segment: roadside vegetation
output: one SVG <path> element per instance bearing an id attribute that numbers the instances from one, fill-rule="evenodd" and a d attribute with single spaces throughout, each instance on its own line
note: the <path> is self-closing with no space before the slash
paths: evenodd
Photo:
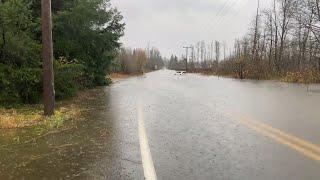
<path id="1" fill-rule="evenodd" d="M 139 74 L 159 69 L 164 66 L 163 59 L 159 51 L 154 48 L 146 50 L 138 49 L 121 48 L 120 38 L 124 33 L 123 17 L 117 9 L 112 6 L 109 0 L 52 0 L 54 64 L 55 97 L 58 101 L 55 116 L 48 118 L 42 115 L 43 106 L 39 104 L 42 100 L 43 88 L 42 81 L 43 71 L 41 51 L 42 47 L 41 36 L 41 0 L 1 0 L 0 5 L 0 129 L 9 128 L 7 129 L 38 126 L 51 127 L 58 127 L 65 122 L 71 119 L 75 119 L 80 115 L 78 106 L 66 106 L 63 102 L 74 97 L 78 92 L 83 93 L 85 89 L 111 84 L 111 77 L 120 76 L 115 74 Z"/>
<path id="2" fill-rule="evenodd" d="M 258 8 L 257 13 L 247 34 L 242 38 L 236 39 L 233 48 L 229 49 L 225 43 L 217 41 L 208 43 L 202 41 L 191 47 L 192 51 L 190 57 L 188 55 L 188 71 L 209 74 L 233 77 L 243 79 L 275 79 L 288 82 L 307 83 L 320 83 L 320 25 L 320 4 L 319 0 L 275 0 L 270 8 L 262 10 Z M 179 59 L 175 56 L 172 56 L 168 64 L 169 68 L 178 70 L 185 69 L 185 62 L 186 56 Z"/>
<path id="3" fill-rule="evenodd" d="M 18 108 L 5 109 L 3 108 L 0 109 L 0 129 L 5 129 L 22 128 L 36 126 L 43 126 L 49 129 L 54 128 L 58 128 L 63 125 L 64 122 L 69 120 L 72 118 L 74 119 L 80 116 L 80 109 L 74 106 L 62 106 L 57 108 L 55 115 L 51 117 L 47 117 L 43 115 L 43 107 L 40 105 L 25 105 Z"/>
<path id="4" fill-rule="evenodd" d="M 135 75 L 136 74 L 143 74 L 150 71 L 158 70 L 164 67 L 164 61 L 162 56 L 159 50 L 155 48 L 149 49 L 147 50 L 139 49 L 121 48 L 119 52 L 117 57 L 114 62 L 115 63 L 113 67 L 114 67 L 113 72 L 118 73 Z"/>
<path id="5" fill-rule="evenodd" d="M 87 114 L 91 112 L 92 104 L 96 103 L 96 99 L 105 95 L 103 91 L 99 88 L 94 89 L 86 90 L 78 92 L 77 95 L 70 99 L 57 102 L 55 116 L 47 117 L 43 115 L 43 109 L 42 105 L 37 104 L 33 105 L 22 105 L 19 107 L 3 109 L 5 108 L 0 108 L 0 139 L 5 142 L 1 145 L 6 144 L 16 143 L 17 144 L 26 143 L 45 137 L 45 136 L 67 131 L 77 128 L 77 125 L 83 121 L 89 120 L 86 118 Z"/>
<path id="6" fill-rule="evenodd" d="M 67 1 L 59 0 L 52 1 L 53 21 L 54 62 L 55 76 L 55 98 L 59 100 L 74 96 L 79 89 L 103 85 L 110 83 L 105 77 L 110 71 L 112 62 L 120 46 L 119 39 L 123 34 L 124 26 L 121 15 L 116 9 L 112 7 L 108 0 L 71 0 Z M 41 1 L 37 0 L 5 0 L 0 2 L 0 106 L 7 107 L 13 107 L 20 104 L 39 103 L 42 98 L 42 74 L 41 41 L 41 18 L 40 20 Z"/>
<path id="7" fill-rule="evenodd" d="M 25 127 L 37 125 L 42 125 L 48 127 L 54 127 L 59 126 L 68 119 L 77 117 L 79 109 L 68 106 L 64 106 L 58 101 L 56 115 L 50 118 L 44 118 L 41 105 L 43 88 L 42 84 L 43 70 L 41 52 L 42 47 L 41 38 L 41 1 L 37 0 L 2 0 L 0 3 L 0 128 L 10 128 Z M 112 71 L 112 65 L 121 45 L 118 41 L 123 34 L 125 25 L 122 21 L 122 17 L 116 8 L 112 7 L 109 0 L 53 0 L 52 5 L 53 27 L 54 63 L 55 89 L 55 98 L 58 100 L 65 100 L 74 97 L 78 91 L 97 86 L 101 86 L 110 84 L 111 80 L 105 77 Z"/>

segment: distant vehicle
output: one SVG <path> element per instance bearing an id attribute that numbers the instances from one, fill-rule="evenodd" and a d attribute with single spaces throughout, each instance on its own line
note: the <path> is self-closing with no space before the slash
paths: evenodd
<path id="1" fill-rule="evenodd" d="M 185 71 L 176 71 L 175 75 L 182 75 L 186 73 Z"/>

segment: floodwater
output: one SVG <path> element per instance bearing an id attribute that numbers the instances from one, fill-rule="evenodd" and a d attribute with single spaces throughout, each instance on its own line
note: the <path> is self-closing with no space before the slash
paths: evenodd
<path id="1" fill-rule="evenodd" d="M 268 125 L 282 132 L 290 135 L 316 146 L 320 145 L 320 86 L 316 85 L 307 86 L 269 81 L 260 81 L 238 80 L 193 74 L 175 75 L 174 71 L 163 70 L 149 73 L 144 76 L 130 78 L 116 83 L 109 87 L 89 90 L 93 97 L 80 103 L 87 110 L 84 120 L 77 121 L 64 131 L 47 135 L 30 142 L 22 144 L 11 144 L 5 139 L 28 135 L 29 129 L 17 130 L 0 130 L 0 179 L 137 179 L 144 179 L 143 163 L 141 159 L 138 131 L 138 108 L 143 109 L 145 127 L 155 169 L 158 179 L 170 180 L 183 179 L 294 179 L 320 179 L 320 163 L 317 159 L 318 155 L 310 156 L 309 150 L 299 151 L 294 146 L 262 133 L 264 131 L 255 129 L 238 121 L 242 115 L 248 117 L 252 120 Z"/>

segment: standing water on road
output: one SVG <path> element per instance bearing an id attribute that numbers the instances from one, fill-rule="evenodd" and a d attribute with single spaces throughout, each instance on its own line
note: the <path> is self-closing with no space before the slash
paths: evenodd
<path id="1" fill-rule="evenodd" d="M 302 147 L 301 143 L 292 143 L 289 138 L 277 141 L 281 136 L 277 133 L 271 134 L 271 130 L 266 133 L 261 125 L 258 129 L 240 122 L 241 116 L 249 117 L 250 119 L 291 135 L 315 146 L 320 144 L 320 112 L 318 106 L 320 99 L 320 86 L 316 85 L 310 86 L 309 91 L 304 85 L 291 84 L 269 81 L 244 81 L 218 77 L 187 74 L 176 76 L 174 71 L 162 70 L 138 77 L 134 77 L 120 81 L 108 87 L 88 91 L 90 98 L 80 103 L 87 111 L 84 120 L 77 121 L 64 131 L 49 134 L 26 143 L 9 144 L 5 138 L 16 138 L 22 136 L 27 136 L 32 129 L 13 130 L 8 131 L 0 130 L 1 147 L 0 152 L 0 179 L 20 178 L 35 179 L 143 179 L 144 175 L 143 169 L 144 164 L 141 159 L 138 130 L 138 109 L 142 110 L 147 138 L 156 174 L 158 179 L 320 179 L 319 160 L 314 156 L 308 156 L 308 151 L 299 151 L 295 147 Z M 291 145 L 285 143 L 290 141 Z"/>

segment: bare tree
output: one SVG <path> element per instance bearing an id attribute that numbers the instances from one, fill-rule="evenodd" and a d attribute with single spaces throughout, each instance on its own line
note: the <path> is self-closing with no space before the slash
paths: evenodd
<path id="1" fill-rule="evenodd" d="M 279 55 L 279 59 L 280 65 L 283 65 L 283 60 L 285 44 L 286 39 L 288 31 L 289 31 L 289 25 L 293 11 L 292 10 L 293 0 L 280 0 L 280 12 L 281 16 L 280 21 L 280 42 Z"/>
<path id="2" fill-rule="evenodd" d="M 256 54 L 257 56 L 257 52 L 258 38 L 258 34 L 259 34 L 258 30 L 259 26 L 258 28 L 259 22 L 259 12 L 260 0 L 258 0 L 258 4 L 257 11 L 255 19 L 254 34 L 253 40 L 252 55 L 252 61 L 256 60 L 257 59 Z"/>

